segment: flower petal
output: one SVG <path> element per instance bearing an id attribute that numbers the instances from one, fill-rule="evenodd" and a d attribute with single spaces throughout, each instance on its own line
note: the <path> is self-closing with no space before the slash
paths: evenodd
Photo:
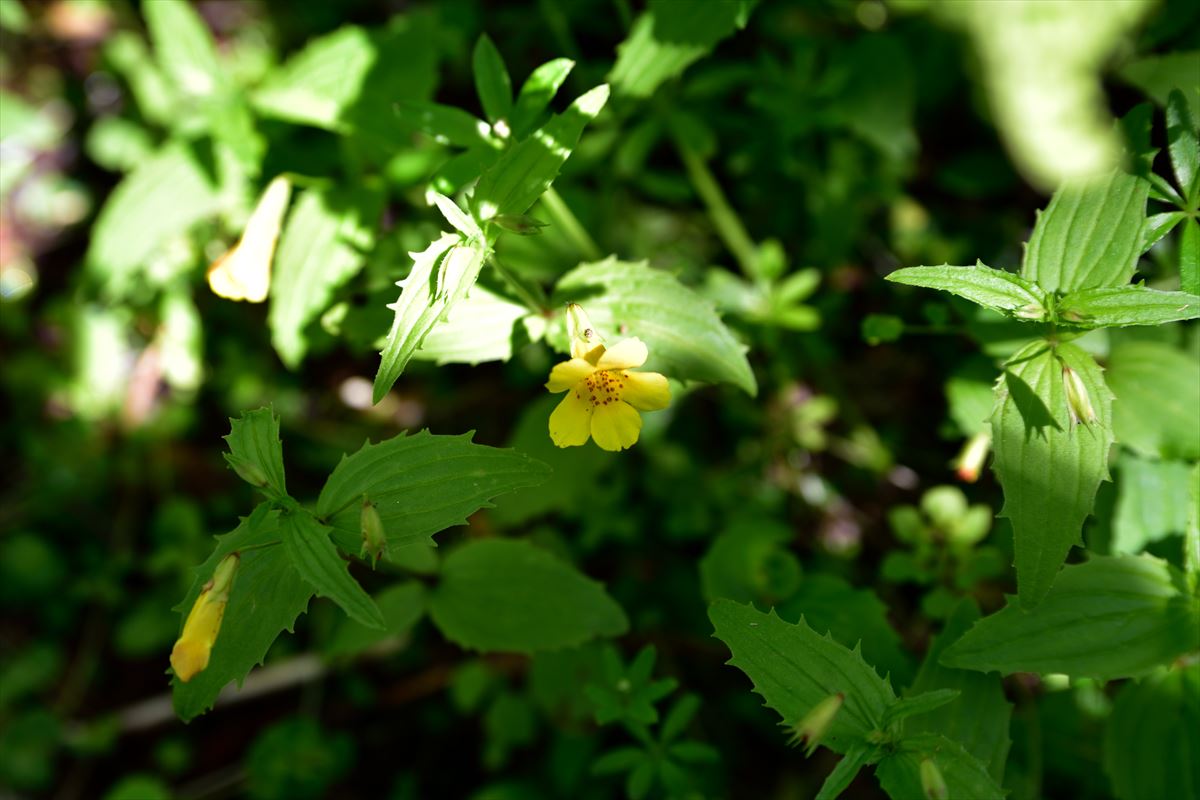
<path id="1" fill-rule="evenodd" d="M 549 379 L 545 386 L 551 393 L 558 393 L 570 389 L 588 377 L 595 371 L 595 367 L 582 358 L 574 358 L 568 361 L 560 363 L 554 366 L 550 374 Z"/>
<path id="2" fill-rule="evenodd" d="M 552 441 L 559 447 L 577 446 L 585 444 L 589 438 L 592 409 L 591 403 L 574 392 L 569 392 L 552 413 L 549 419 L 549 431 Z"/>
<path id="3" fill-rule="evenodd" d="M 670 393 L 668 381 L 662 374 L 650 372 L 625 372 L 623 376 L 624 380 L 622 399 L 637 409 L 644 411 L 650 411 L 659 410 L 668 407 L 670 400 Z"/>
<path id="4" fill-rule="evenodd" d="M 619 401 L 608 405 L 602 405 L 596 408 L 591 417 L 591 433 L 597 444 L 605 450 L 616 451 L 631 447 L 638 439 L 642 425 L 641 417 L 635 409 L 627 403 Z"/>
<path id="5" fill-rule="evenodd" d="M 645 363 L 648 356 L 648 348 L 640 339 L 633 337 L 619 342 L 604 352 L 597 363 L 597 367 L 602 370 L 620 370 L 638 367 Z"/>

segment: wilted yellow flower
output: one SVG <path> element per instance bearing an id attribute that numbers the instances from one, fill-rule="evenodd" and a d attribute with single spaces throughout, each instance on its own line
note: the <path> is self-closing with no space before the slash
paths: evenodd
<path id="1" fill-rule="evenodd" d="M 290 195 L 290 182 L 281 176 L 271 181 L 259 200 L 246 225 L 242 237 L 236 245 L 212 264 L 208 270 L 208 282 L 213 292 L 227 299 L 257 303 L 265 300 L 268 294 L 273 256 Z"/>
<path id="2" fill-rule="evenodd" d="M 657 373 L 630 371 L 646 362 L 648 355 L 647 346 L 636 337 L 620 341 L 611 348 L 605 348 L 582 308 L 573 304 L 568 309 L 572 360 L 555 365 L 545 386 L 552 393 L 567 392 L 566 396 L 551 415 L 549 421 L 550 436 L 558 447 L 584 445 L 590 437 L 604 450 L 618 451 L 632 446 L 638 439 L 642 424 L 638 411 L 651 411 L 665 408 L 671 399 L 666 377 Z"/>
<path id="3" fill-rule="evenodd" d="M 239 555 L 235 552 L 225 557 L 216 568 L 212 579 L 206 583 L 188 615 L 181 634 L 174 646 L 170 658 L 171 665 L 178 679 L 185 683 L 207 667 L 212 649 L 216 641 L 239 564 Z"/>

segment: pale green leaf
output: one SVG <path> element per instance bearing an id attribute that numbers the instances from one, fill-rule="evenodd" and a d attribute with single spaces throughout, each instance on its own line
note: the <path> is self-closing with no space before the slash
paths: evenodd
<path id="1" fill-rule="evenodd" d="M 1142 251 L 1147 251 L 1164 237 L 1180 223 L 1188 219 L 1185 211 L 1169 211 L 1150 215 L 1147 220 L 1142 247 Z"/>
<path id="2" fill-rule="evenodd" d="M 447 319 L 435 325 L 412 357 L 418 360 L 431 360 L 438 364 L 455 363 L 477 364 L 490 361 L 507 361 L 512 357 L 514 339 L 523 336 L 531 341 L 535 338 L 529 330 L 533 321 L 529 309 L 477 285 L 466 298 L 449 310 Z"/>
<path id="3" fill-rule="evenodd" d="M 1086 289 L 1069 293 L 1058 301 L 1055 311 L 1059 321 L 1084 327 L 1109 327 L 1155 325 L 1200 317 L 1200 297 L 1189 293 L 1160 291 L 1142 286 L 1127 285 L 1118 287 Z"/>
<path id="4" fill-rule="evenodd" d="M 1200 463 L 1193 467 L 1190 475 L 1188 492 L 1189 504 L 1188 524 L 1185 533 L 1184 558 L 1184 567 L 1191 581 L 1196 581 L 1200 573 Z"/>
<path id="5" fill-rule="evenodd" d="M 923 734 L 902 740 L 897 751 L 881 760 L 875 770 L 884 791 L 894 800 L 917 800 L 927 797 L 920 776 L 921 761 L 931 760 L 945 780 L 948 798 L 955 800 L 1003 800 L 1005 792 L 991 776 L 983 764 L 959 745 L 944 736 L 933 734 Z"/>
<path id="6" fill-rule="evenodd" d="M 1173 168 L 1180 188 L 1186 200 L 1194 204 L 1198 199 L 1197 194 L 1200 190 L 1200 132 L 1183 93 L 1177 89 L 1171 92 L 1168 98 L 1166 113 L 1168 147 Z M 1200 113 L 1200 103 L 1196 110 Z"/>
<path id="7" fill-rule="evenodd" d="M 178 97 L 150 53 L 143 38 L 131 31 L 117 31 L 107 38 L 103 46 L 104 60 L 128 83 L 130 92 L 142 117 L 154 124 L 168 126 L 173 122 Z"/>
<path id="8" fill-rule="evenodd" d="M 1187 529 L 1189 506 L 1190 465 L 1181 461 L 1154 461 L 1141 458 L 1127 452 L 1122 454 L 1118 464 L 1117 497 L 1113 522 L 1111 552 L 1136 554 L 1142 552 L 1148 544 L 1161 540 L 1173 534 L 1183 534 Z"/>
<path id="9" fill-rule="evenodd" d="M 430 597 L 431 618 L 446 637 L 466 648 L 486 652 L 530 652 L 576 646 L 593 638 L 617 636 L 627 631 L 629 624 L 620 606 L 609 596 L 601 584 L 586 577 L 569 564 L 525 542 L 499 539 L 483 539 L 464 544 L 444 560 L 440 581 Z"/>
<path id="10" fill-rule="evenodd" d="M 477 223 L 452 200 L 444 195 L 436 192 L 430 193 L 434 203 L 446 220 L 465 238 L 478 237 L 483 235 Z"/>
<path id="11" fill-rule="evenodd" d="M 345 658 L 379 646 L 390 640 L 399 640 L 417 623 L 426 612 L 427 594 L 424 586 L 419 581 L 411 580 L 393 585 L 376 594 L 373 598 L 383 617 L 385 624 L 384 631 L 366 626 L 348 617 L 342 618 L 323 650 L 328 658 Z"/>
<path id="12" fill-rule="evenodd" d="M 231 433 L 223 437 L 227 443 L 230 451 L 224 458 L 241 477 L 275 500 L 287 496 L 281 441 L 279 434 L 279 419 L 271 408 L 267 407 L 243 413 L 239 419 L 230 419 Z"/>
<path id="13" fill-rule="evenodd" d="M 1193 662 L 1137 682 L 1126 683 L 1118 692 L 1107 724 L 1104 745 L 1104 767 L 1112 782 L 1113 792 L 1119 800 L 1157 800 L 1170 797 L 1184 798 L 1200 796 L 1200 664 Z"/>
<path id="14" fill-rule="evenodd" d="M 280 544 L 279 515 L 264 502 L 230 534 L 217 537 L 217 545 L 212 554 L 196 571 L 191 589 L 176 609 L 185 619 L 205 583 L 211 578 L 218 563 L 230 553 L 240 552 L 240 561 L 220 630 L 207 667 L 188 682 L 173 681 L 174 708 L 184 722 L 202 713 L 212 706 L 221 690 L 232 681 L 242 682 L 250 669 L 262 662 L 269 648 L 283 630 L 292 631 L 296 619 L 307 607 L 313 591 L 292 567 Z"/>
<path id="15" fill-rule="evenodd" d="M 283 546 L 291 564 L 301 576 L 318 594 L 334 601 L 351 618 L 365 626 L 381 630 L 385 628 L 384 618 L 373 600 L 349 573 L 348 565 L 330 539 L 331 529 L 319 523 L 303 510 L 285 514 L 279 525 Z"/>
<path id="16" fill-rule="evenodd" d="M 309 343 L 303 330 L 329 306 L 336 291 L 359 271 L 374 242 L 375 229 L 383 201 L 382 192 L 362 188 L 352 190 L 308 191 L 301 196 L 289 216 L 281 237 L 271 284 L 271 301 L 268 319 L 273 344 L 281 359 L 290 368 L 295 369 L 304 358 Z"/>
<path id="17" fill-rule="evenodd" d="M 511 80 L 503 59 L 493 42 L 487 35 L 483 33 L 478 40 L 473 52 L 472 62 L 473 74 L 477 93 L 488 119 L 492 122 L 508 118 L 512 110 L 513 102 Z"/>
<path id="18" fill-rule="evenodd" d="M 821 744 L 839 753 L 847 753 L 853 746 L 863 744 L 870 732 L 882 729 L 883 715 L 896 698 L 889 683 L 861 658 L 860 654 L 816 633 L 802 620 L 792 626 L 772 612 L 766 614 L 728 600 L 717 600 L 708 611 L 715 628 L 715 636 L 728 646 L 733 656 L 729 663 L 745 672 L 767 705 L 779 713 L 785 726 L 792 729 L 820 702 L 837 693 L 844 694 L 844 704 L 833 719 Z"/>
<path id="19" fill-rule="evenodd" d="M 1041 340 L 1028 345 L 1011 358 L 997 387 L 997 400 L 992 419 L 994 468 L 1004 490 L 1004 505 L 999 515 L 1010 520 L 1013 528 L 1015 559 L 1021 603 L 1035 606 L 1050 588 L 1072 545 L 1081 544 L 1081 526 L 1091 511 L 1098 486 L 1108 476 L 1107 459 L 1112 440 L 1111 395 L 1092 356 L 1069 343 L 1053 347 Z M 1073 369 L 1085 388 L 1095 419 L 1073 423 L 1063 368 Z"/>
<path id="20" fill-rule="evenodd" d="M 1192 460 L 1200 459 L 1200 366 L 1196 359 L 1165 343 L 1150 341 L 1133 341 L 1120 343 L 1110 354 L 1106 380 L 1116 399 L 1113 408 L 1113 425 L 1117 441 L 1142 455 L 1154 458 Z"/>
<path id="21" fill-rule="evenodd" d="M 1193 295 L 1200 295 L 1200 222 L 1194 218 L 1184 220 L 1180 237 L 1179 250 L 1179 264 L 1182 290 Z"/>
<path id="22" fill-rule="evenodd" d="M 887 280 L 898 283 L 941 290 L 962 297 L 985 307 L 1023 319 L 1042 320 L 1046 317 L 1044 292 L 1032 283 L 1012 273 L 987 267 L 980 262 L 973 266 L 922 266 L 899 269 L 886 276 Z"/>
<path id="23" fill-rule="evenodd" d="M 1187 595 L 1181 574 L 1164 561 L 1148 556 L 1095 556 L 1086 563 L 1066 567 L 1040 605 L 1025 611 L 1011 600 L 1004 609 L 980 621 L 941 656 L 941 665 L 981 671 L 1055 673 L 1106 680 L 1143 675 L 1189 651 L 1200 648 L 1200 601 Z"/>
<path id="24" fill-rule="evenodd" d="M 1069 292 L 1085 289 L 1122 286 L 1130 281 L 1142 249 L 1149 184 L 1140 178 L 1114 171 L 1103 179 L 1064 184 L 1054 195 L 1046 209 L 1040 213 L 1025 252 L 1021 276 L 1049 292 Z"/>
<path id="25" fill-rule="evenodd" d="M 212 36 L 202 18 L 191 5 L 183 0 L 156 0 L 141 7 L 158 61 L 167 77 L 186 94 L 202 98 L 215 92 L 221 81 L 221 72 Z"/>
<path id="26" fill-rule="evenodd" d="M 344 457 L 328 478 L 318 500 L 317 516 L 335 529 L 335 540 L 345 551 L 357 550 L 361 537 L 360 506 L 362 496 L 366 494 L 381 516 L 389 547 L 428 541 L 432 534 L 466 522 L 467 515 L 490 505 L 490 499 L 518 488 L 540 484 L 548 474 L 546 466 L 517 452 L 472 444 L 469 434 L 457 436 L 437 436 L 424 432 L 409 436 L 402 434 L 377 444 L 366 444 L 355 454 Z"/>
<path id="27" fill-rule="evenodd" d="M 662 372 L 677 379 L 730 383 L 753 395 L 758 391 L 755 378 L 745 355 L 745 349 L 717 316 L 710 302 L 680 283 L 670 273 L 649 267 L 645 262 L 629 263 L 610 259 L 581 266 L 561 278 L 555 290 L 555 302 L 577 302 L 582 304 L 598 330 L 610 345 L 626 337 L 640 337 L 650 349 L 645 369 Z M 567 350 L 565 336 L 554 343 L 561 350 Z"/>
<path id="28" fill-rule="evenodd" d="M 575 66 L 575 62 L 565 58 L 559 58 L 542 64 L 533 71 L 523 84 L 518 94 L 512 114 L 511 125 L 515 137 L 524 138 L 526 132 L 536 124 L 561 86 Z"/>

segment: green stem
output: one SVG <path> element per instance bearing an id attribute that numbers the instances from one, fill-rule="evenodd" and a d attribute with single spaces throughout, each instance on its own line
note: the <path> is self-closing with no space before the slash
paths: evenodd
<path id="1" fill-rule="evenodd" d="M 504 266 L 493 255 L 489 256 L 488 261 L 504 281 L 528 308 L 535 313 L 542 313 L 549 309 L 549 301 L 539 284 L 524 280 Z"/>
<path id="2" fill-rule="evenodd" d="M 758 249 L 730 204 L 712 172 L 701 156 L 681 136 L 674 136 L 675 144 L 693 185 L 705 204 L 718 235 L 737 261 L 743 273 L 752 278 L 757 277 Z"/>
<path id="3" fill-rule="evenodd" d="M 543 194 L 541 198 L 543 206 L 553 219 L 555 224 L 571 242 L 583 257 L 591 261 L 599 260 L 603 257 L 600 249 L 555 189 L 551 186 Z"/>

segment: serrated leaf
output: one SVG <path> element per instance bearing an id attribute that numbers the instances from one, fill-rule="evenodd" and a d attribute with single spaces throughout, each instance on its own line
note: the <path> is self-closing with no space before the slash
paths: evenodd
<path id="1" fill-rule="evenodd" d="M 982 763 L 956 743 L 943 736 L 931 734 L 924 734 L 902 741 L 897 751 L 881 760 L 875 770 L 884 791 L 894 800 L 913 800 L 927 797 L 920 777 L 921 761 L 932 760 L 945 781 L 948 798 L 978 800 L 1003 800 L 1005 792 L 990 775 Z"/>
<path id="2" fill-rule="evenodd" d="M 271 301 L 268 319 L 273 344 L 282 361 L 294 370 L 303 359 L 309 345 L 303 330 L 328 307 L 336 291 L 360 270 L 374 242 L 375 229 L 384 199 L 381 192 L 363 188 L 327 192 L 309 190 L 300 197 L 290 215 L 281 237 L 271 287 Z"/>
<path id="3" fill-rule="evenodd" d="M 883 721 L 885 727 L 905 720 L 913 716 L 928 714 L 946 705 L 959 697 L 961 691 L 953 689 L 936 689 L 901 698 L 886 710 Z"/>
<path id="4" fill-rule="evenodd" d="M 378 645 L 387 640 L 401 637 L 419 621 L 426 611 L 427 603 L 426 590 L 419 581 L 411 580 L 393 585 L 374 595 L 374 600 L 385 621 L 385 629 L 381 631 L 364 625 L 348 617 L 341 620 L 324 649 L 324 654 L 330 658 L 343 658 L 355 655 Z"/>
<path id="5" fill-rule="evenodd" d="M 1152 461 L 1124 452 L 1118 463 L 1117 499 L 1114 512 L 1111 553 L 1140 554 L 1149 544 L 1186 531 L 1189 513 L 1189 489 L 1191 466 L 1184 461 Z"/>
<path id="6" fill-rule="evenodd" d="M 279 419 L 270 406 L 243 413 L 239 419 L 230 419 L 231 433 L 224 437 L 231 452 L 224 457 L 243 479 L 274 499 L 279 499 L 287 496 L 281 441 L 279 434 Z"/>
<path id="7" fill-rule="evenodd" d="M 241 558 L 219 634 L 214 645 L 208 666 L 187 683 L 173 682 L 174 709 L 185 722 L 211 708 L 221 690 L 232 681 L 242 682 L 250 669 L 262 662 L 269 648 L 283 630 L 292 631 L 296 619 L 307 607 L 312 591 L 293 568 L 279 543 L 278 514 L 265 503 L 260 505 L 229 534 L 217 537 L 217 545 L 212 554 L 196 571 L 191 589 L 176 609 L 185 619 L 205 583 L 210 579 L 218 563 L 232 552 L 241 552 Z"/>
<path id="8" fill-rule="evenodd" d="M 430 599 L 431 618 L 446 637 L 464 647 L 485 652 L 524 652 L 572 647 L 596 637 L 610 637 L 625 633 L 629 625 L 624 613 L 600 583 L 592 580 L 556 557 L 525 542 L 497 539 L 471 541 L 455 550 L 443 563 L 441 578 Z"/>
<path id="9" fill-rule="evenodd" d="M 511 125 L 514 137 L 523 138 L 529 129 L 536 124 L 576 64 L 573 60 L 560 58 L 542 64 L 533 71 L 523 84 L 518 94 L 512 114 Z"/>
<path id="10" fill-rule="evenodd" d="M 217 89 L 221 80 L 221 73 L 212 36 L 203 20 L 190 4 L 181 0 L 158 0 L 141 7 L 157 59 L 166 75 L 187 94 L 199 97 L 210 95 Z"/>
<path id="11" fill-rule="evenodd" d="M 330 538 L 332 530 L 316 521 L 305 511 L 284 514 L 279 527 L 284 550 L 299 575 L 319 594 L 336 602 L 349 617 L 368 627 L 381 630 L 385 629 L 384 619 L 375 603 L 349 573 L 347 562 L 342 559 Z"/>
<path id="12" fill-rule="evenodd" d="M 1160 291 L 1142 286 L 1130 286 L 1088 289 L 1069 293 L 1058 301 L 1055 311 L 1059 321 L 1084 327 L 1112 327 L 1150 325 L 1200 318 L 1200 297 L 1189 293 Z"/>
<path id="13" fill-rule="evenodd" d="M 445 319 L 456 302 L 463 299 L 475 284 L 490 250 L 483 239 L 461 240 L 457 234 L 447 233 L 419 253 L 409 253 L 413 260 L 413 266 L 407 277 L 395 285 L 402 287 L 399 300 L 387 307 L 396 312 L 381 353 L 373 391 L 373 401 L 378 403 L 392 386 L 438 322 Z"/>
<path id="14" fill-rule="evenodd" d="M 878 749 L 862 744 L 852 746 L 848 752 L 842 757 L 823 783 L 814 800 L 836 800 L 841 794 L 853 781 L 863 766 L 878 760 L 879 754 Z"/>
<path id="15" fill-rule="evenodd" d="M 474 49 L 472 59 L 473 74 L 477 93 L 488 119 L 493 123 L 501 119 L 507 119 L 512 110 L 513 101 L 511 80 L 502 57 L 489 37 L 484 33 L 478 40 Z"/>
<path id="16" fill-rule="evenodd" d="M 480 178 L 473 196 L 473 204 L 479 218 L 486 221 L 497 215 L 524 214 L 549 187 L 577 144 L 584 129 L 606 104 L 610 89 L 604 83 L 581 95 L 563 112 L 555 116 L 537 131 L 505 152 Z"/>
<path id="17" fill-rule="evenodd" d="M 1004 490 L 1004 505 L 999 515 L 1012 521 L 1019 592 L 1023 605 L 1034 607 L 1047 592 L 1072 545 L 1081 544 L 1081 526 L 1091 511 L 1098 485 L 1108 476 L 1107 459 L 1112 440 L 1111 395 L 1092 356 L 1069 343 L 1053 347 L 1044 341 L 1035 341 L 1011 357 L 996 388 L 997 400 L 992 419 L 994 468 Z M 1074 423 L 1063 367 L 1073 369 L 1086 391 L 1096 419 Z"/>
<path id="18" fill-rule="evenodd" d="M 1194 218 L 1184 220 L 1180 236 L 1179 253 L 1179 265 L 1182 291 L 1195 295 L 1200 295 L 1200 222 Z"/>
<path id="19" fill-rule="evenodd" d="M 1068 182 L 1056 191 L 1046 209 L 1040 214 L 1026 249 L 1020 276 L 1049 292 L 1068 292 L 1086 289 L 1120 286 L 1129 283 L 1142 250 L 1149 183 L 1134 176 L 1115 172 L 1102 179 L 1083 182 Z"/>
<path id="20" fill-rule="evenodd" d="M 973 266 L 922 266 L 899 269 L 886 276 L 887 281 L 944 291 L 962 297 L 985 307 L 1019 318 L 1034 320 L 1045 320 L 1045 295 L 1035 284 L 1009 272 L 990 268 L 980 262 Z"/>
<path id="21" fill-rule="evenodd" d="M 755 378 L 745 355 L 745 350 L 716 314 L 711 303 L 680 283 L 670 273 L 649 267 L 646 262 L 629 263 L 610 258 L 600 262 L 582 265 L 561 278 L 555 290 L 555 303 L 580 302 L 593 322 L 610 343 L 632 336 L 640 337 L 650 349 L 645 368 L 681 379 L 729 383 L 754 396 L 758 390 Z M 560 350 L 566 351 L 566 339 L 561 337 L 554 344 Z"/>
<path id="22" fill-rule="evenodd" d="M 1137 682 L 1126 683 L 1117 694 L 1107 724 L 1104 745 L 1104 766 L 1111 780 L 1114 793 L 1119 800 L 1155 800 L 1159 798 L 1200 796 L 1200 664 L 1191 663 Z"/>
<path id="23" fill-rule="evenodd" d="M 1110 354 L 1106 379 L 1116 399 L 1113 406 L 1113 426 L 1117 441 L 1143 455 L 1155 458 L 1193 460 L 1200 459 L 1200 415 L 1195 412 L 1200 406 L 1200 364 L 1196 359 L 1165 343 L 1150 341 L 1134 341 L 1120 343 Z"/>
<path id="24" fill-rule="evenodd" d="M 1003 780 L 1010 744 L 1009 734 L 1012 705 L 1007 701 L 1001 679 L 997 676 L 943 666 L 939 662 L 941 655 L 980 619 L 980 612 L 971 599 L 964 599 L 952 612 L 943 629 L 932 642 L 915 680 L 909 690 L 913 693 L 929 692 L 938 689 L 954 689 L 959 691 L 959 697 L 948 704 L 927 714 L 907 720 L 903 729 L 906 735 L 927 734 L 941 734 L 956 742 L 984 764 L 997 784 Z"/>
<path id="25" fill-rule="evenodd" d="M 446 320 L 435 325 L 412 358 L 419 360 L 431 360 L 438 364 L 457 363 L 477 364 L 490 361 L 507 361 L 512 357 L 514 339 L 522 335 L 522 327 L 528 339 L 535 339 L 521 321 L 532 322 L 530 309 L 477 285 L 467 297 L 450 309 Z"/>
<path id="26" fill-rule="evenodd" d="M 360 508 L 357 504 L 365 493 L 379 512 L 390 547 L 429 541 L 431 535 L 466 521 L 467 516 L 489 505 L 492 498 L 515 489 L 540 483 L 548 473 L 546 466 L 517 452 L 471 443 L 471 433 L 458 436 L 436 436 L 424 431 L 413 436 L 402 434 L 377 444 L 366 443 L 357 453 L 343 458 L 327 480 L 317 503 L 317 517 L 335 529 L 335 542 L 348 552 L 357 548 L 360 538 Z"/>
<path id="27" fill-rule="evenodd" d="M 792 728 L 821 701 L 839 692 L 844 694 L 844 702 L 820 743 L 839 753 L 847 753 L 853 746 L 863 744 L 870 732 L 881 729 L 884 712 L 896 700 L 890 684 L 862 659 L 861 655 L 812 630 L 802 619 L 795 625 L 785 622 L 773 612 L 766 614 L 728 600 L 718 600 L 710 606 L 709 616 L 715 627 L 715 636 L 728 646 L 734 656 L 728 663 L 741 669 L 753 682 L 755 691 L 763 697 L 766 705 L 780 714 L 786 727 Z"/>
<path id="28" fill-rule="evenodd" d="M 1142 675 L 1188 651 L 1200 648 L 1200 601 L 1187 595 L 1180 573 L 1164 561 L 1148 556 L 1094 556 L 1088 563 L 1067 566 L 1041 604 L 1031 610 L 1023 610 L 1010 600 L 1004 609 L 980 621 L 943 654 L 941 665 L 982 671 L 1056 673 L 1107 680 Z"/>
<path id="29" fill-rule="evenodd" d="M 433 201 L 445 219 L 465 238 L 482 237 L 482 232 L 476 222 L 451 199 L 437 192 L 430 192 Z"/>
<path id="30" fill-rule="evenodd" d="M 617 46 L 618 58 L 608 78 L 619 93 L 636 98 L 648 97 L 665 81 L 680 74 L 693 63 L 708 54 L 716 44 L 744 26 L 755 1 L 711 2 L 707 0 L 651 0 L 648 9 L 638 17 L 625 41 Z"/>
<path id="31" fill-rule="evenodd" d="M 1200 192 L 1200 134 L 1184 94 L 1178 89 L 1173 89 L 1168 97 L 1166 111 L 1167 133 L 1168 148 L 1172 165 L 1178 184 L 1186 201 L 1194 209 Z"/>

